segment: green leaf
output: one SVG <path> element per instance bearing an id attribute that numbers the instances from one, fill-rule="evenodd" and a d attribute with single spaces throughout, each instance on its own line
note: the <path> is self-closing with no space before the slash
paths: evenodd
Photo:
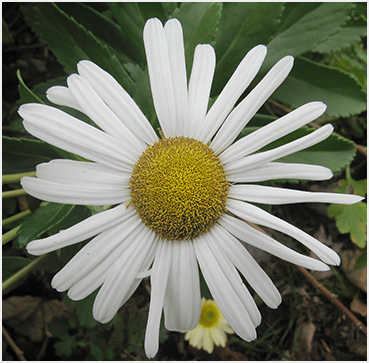
<path id="1" fill-rule="evenodd" d="M 367 206 L 364 202 L 360 202 L 353 205 L 341 205 L 331 204 L 328 208 L 328 215 L 335 218 L 337 227 L 341 234 L 350 233 L 351 241 L 354 243 L 360 248 L 364 248 L 366 245 L 367 215 Z M 339 186 L 335 192 L 342 193 L 347 193 L 365 196 L 366 190 L 367 180 L 362 180 L 358 181 L 351 179 L 344 179 L 339 181 Z"/>
<path id="2" fill-rule="evenodd" d="M 214 41 L 216 36 L 222 9 L 222 3 L 187 2 L 183 2 L 178 10 L 173 13 L 173 17 L 177 18 L 182 24 L 184 36 L 187 71 L 189 75 L 192 63 L 194 51 L 196 46 L 201 43 L 212 44 Z"/>
<path id="3" fill-rule="evenodd" d="M 3 255 L 2 262 L 2 282 L 6 281 L 9 278 L 17 272 L 28 265 L 31 261 L 30 259 L 22 257 L 17 256 L 5 257 Z M 29 276 L 25 275 L 24 278 L 19 279 L 16 283 L 12 284 L 10 288 L 3 290 L 3 295 L 6 294 L 22 284 L 24 280 Z"/>
<path id="4" fill-rule="evenodd" d="M 290 105 L 297 107 L 307 102 L 320 100 L 327 104 L 328 108 L 325 114 L 334 117 L 345 117 L 360 113 L 366 109 L 366 96 L 361 87 L 356 81 L 347 74 L 340 71 L 340 70 L 299 57 L 295 59 L 295 64 L 290 74 L 278 89 L 273 93 L 273 98 Z"/>
<path id="5" fill-rule="evenodd" d="M 18 69 L 17 74 L 19 82 L 18 90 L 19 88 L 20 99 L 16 101 L 15 105 L 10 112 L 7 119 L 11 126 L 13 130 L 22 132 L 23 133 L 27 133 L 22 124 L 22 119 L 18 113 L 18 109 L 20 105 L 28 103 L 41 103 L 50 104 L 46 97 L 46 90 L 52 86 L 57 85 L 66 85 L 65 77 L 59 77 L 37 85 L 30 90 L 23 81 L 21 77 L 20 71 Z"/>
<path id="6" fill-rule="evenodd" d="M 58 224 L 70 214 L 75 207 L 74 205 L 67 205 L 61 204 L 51 203 L 46 206 L 38 209 L 22 224 L 18 232 L 18 243 L 22 248 L 31 241 L 36 239 L 41 236 L 48 231 L 53 227 Z"/>
<path id="7" fill-rule="evenodd" d="M 44 103 L 41 99 L 34 94 L 25 84 L 21 76 L 20 71 L 21 70 L 17 70 L 17 77 L 19 81 L 19 85 L 18 90 L 19 88 L 19 93 L 23 103 Z"/>
<path id="8" fill-rule="evenodd" d="M 67 74 L 75 72 L 77 63 L 81 60 L 88 59 L 97 64 L 116 78 L 119 83 L 130 93 L 134 88 L 134 83 L 118 59 L 116 55 L 112 54 L 109 48 L 96 38 L 94 34 L 88 31 L 73 18 L 69 16 L 64 12 L 54 3 L 36 3 L 36 5 L 28 5 L 22 7 L 26 20 L 30 25 L 33 31 L 39 36 L 42 41 L 48 45 L 58 60 L 63 66 Z"/>
<path id="9" fill-rule="evenodd" d="M 66 334 L 62 336 L 63 340 L 59 341 L 54 344 L 55 353 L 59 356 L 63 357 L 67 356 L 68 357 L 72 355 L 72 351 L 75 346 L 77 343 L 74 336 Z"/>
<path id="10" fill-rule="evenodd" d="M 8 25 L 2 17 L 2 40 L 3 44 L 9 44 L 14 43 L 14 40 L 12 35 L 9 29 Z"/>
<path id="11" fill-rule="evenodd" d="M 71 17 L 72 17 L 80 24 L 86 28 L 86 30 L 92 32 L 99 40 L 108 45 L 117 52 L 122 54 L 126 54 L 126 57 L 122 59 L 126 62 L 132 62 L 132 59 L 136 59 L 130 50 L 129 44 L 124 37 L 121 27 L 102 13 L 94 9 L 90 6 L 84 3 L 74 2 L 61 2 L 57 4 L 59 8 Z"/>
<path id="12" fill-rule="evenodd" d="M 125 2 L 114 2 L 108 4 L 114 17 L 119 25 L 125 42 L 128 46 L 126 52 L 133 59 L 142 64 L 146 63 L 143 41 L 143 29 L 145 21 L 141 14 L 140 9 L 137 3 Z"/>
<path id="13" fill-rule="evenodd" d="M 75 310 L 78 316 L 79 326 L 82 326 L 88 328 L 92 328 L 96 327 L 99 323 L 93 318 L 92 311 L 93 305 L 97 294 L 97 290 L 82 300 L 78 301 L 76 304 L 76 310 Z"/>
<path id="14" fill-rule="evenodd" d="M 351 13 L 351 18 L 340 31 L 335 34 L 331 36 L 323 42 L 317 45 L 313 50 L 314 52 L 325 53 L 341 50 L 361 41 L 361 37 L 366 36 L 367 32 L 367 24 L 366 19 L 362 18 L 364 14 L 356 14 L 356 10 L 355 13 Z M 365 10 L 365 16 L 366 14 L 366 8 Z"/>
<path id="15" fill-rule="evenodd" d="M 288 24 L 281 23 L 279 31 L 275 36 L 268 44 L 268 56 L 262 69 L 268 69 L 280 59 L 288 54 L 296 57 L 311 50 L 330 36 L 338 32 L 345 23 L 349 20 L 353 5 L 352 3 L 343 2 L 339 3 L 335 2 L 325 2 L 317 4 L 295 3 L 289 3 L 285 5 L 290 15 L 282 20 Z"/>
<path id="16" fill-rule="evenodd" d="M 10 138 L 10 137 L 3 136 L 2 142 L 3 146 L 3 174 L 12 174 L 33 171 L 39 163 L 48 161 L 62 156 L 71 158 L 72 159 L 76 159 L 73 155 L 63 151 L 44 142 L 38 140 Z"/>
<path id="17" fill-rule="evenodd" d="M 273 36 L 279 24 L 279 18 L 283 11 L 284 7 L 284 3 L 244 2 L 226 2 L 223 6 L 222 16 L 220 21 L 218 34 L 216 40 L 215 48 L 218 60 L 212 90 L 213 95 L 218 95 L 242 59 L 250 49 L 259 44 L 267 44 Z"/>
<path id="18" fill-rule="evenodd" d="M 151 123 L 154 129 L 159 128 L 159 124 L 157 122 L 156 124 L 152 123 L 156 120 L 156 115 L 153 102 L 148 72 L 147 68 L 143 71 L 141 67 L 130 64 L 125 66 L 129 72 L 134 80 L 136 84 L 135 89 L 131 96 L 144 114 Z"/>

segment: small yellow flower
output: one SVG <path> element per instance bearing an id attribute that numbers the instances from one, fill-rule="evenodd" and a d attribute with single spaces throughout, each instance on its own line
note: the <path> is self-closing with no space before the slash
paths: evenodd
<path id="1" fill-rule="evenodd" d="M 233 334 L 234 332 L 222 314 L 213 300 L 202 298 L 202 309 L 199 323 L 195 329 L 186 332 L 185 339 L 190 341 L 188 343 L 198 349 L 203 349 L 209 353 L 213 353 L 214 345 L 224 347 L 227 339 L 226 333 Z"/>

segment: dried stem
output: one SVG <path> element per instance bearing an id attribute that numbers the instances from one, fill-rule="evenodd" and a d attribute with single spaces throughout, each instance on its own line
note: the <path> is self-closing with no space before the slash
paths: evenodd
<path id="1" fill-rule="evenodd" d="M 21 361 L 26 361 L 25 356 L 24 358 L 23 353 L 15 343 L 8 333 L 4 327 L 3 325 L 2 328 L 2 333 L 4 337 L 15 353 Z"/>
<path id="2" fill-rule="evenodd" d="M 313 286 L 321 291 L 327 298 L 331 300 L 331 302 L 339 308 L 343 314 L 344 314 L 351 320 L 355 323 L 355 325 L 367 335 L 367 329 L 365 325 L 359 321 L 353 313 L 348 309 L 338 300 L 336 296 L 327 289 L 320 283 L 304 268 L 300 266 L 296 265 L 297 269 L 310 281 Z"/>

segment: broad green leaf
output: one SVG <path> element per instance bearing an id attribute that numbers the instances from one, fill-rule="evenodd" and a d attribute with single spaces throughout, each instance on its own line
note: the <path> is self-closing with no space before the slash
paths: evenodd
<path id="1" fill-rule="evenodd" d="M 30 259 L 22 257 L 16 256 L 6 257 L 8 256 L 3 256 L 2 259 L 2 282 L 6 281 L 9 278 L 20 270 L 28 265 L 31 261 Z M 24 278 L 19 279 L 19 280 L 7 289 L 6 288 L 3 292 L 3 296 L 4 295 L 21 285 L 28 276 L 24 276 Z"/>
<path id="2" fill-rule="evenodd" d="M 28 5 L 22 7 L 26 19 L 35 33 L 39 36 L 42 41 L 48 45 L 58 60 L 63 66 L 67 74 L 75 72 L 77 63 L 81 60 L 88 59 L 94 62 L 114 76 L 117 80 L 129 93 L 134 89 L 134 83 L 116 56 L 112 53 L 108 47 L 98 40 L 94 34 L 88 31 L 74 19 L 58 8 L 57 4 L 44 2 L 46 3 L 36 3 L 36 5 Z"/>
<path id="3" fill-rule="evenodd" d="M 325 53 L 330 52 L 341 50 L 361 41 L 361 37 L 366 36 L 367 32 L 367 23 L 364 17 L 366 15 L 366 3 L 362 3 L 365 5 L 362 10 L 360 5 L 359 7 L 356 3 L 355 10 L 351 15 L 351 19 L 342 27 L 340 31 L 335 34 L 331 36 L 323 42 L 317 45 L 313 50 L 313 51 L 321 53 Z"/>
<path id="4" fill-rule="evenodd" d="M 18 85 L 19 93 L 23 104 L 24 103 L 44 103 L 41 99 L 34 94 L 25 84 L 21 76 L 20 71 L 19 69 L 17 72 L 17 77 L 19 81 L 19 87 Z"/>
<path id="5" fill-rule="evenodd" d="M 272 97 L 284 103 L 297 107 L 305 103 L 312 101 L 322 101 L 328 105 L 326 114 L 333 117 L 345 117 L 360 113 L 366 109 L 366 96 L 361 87 L 353 78 L 337 69 L 300 57 L 295 59 L 295 64 L 290 74 L 278 89 L 274 93 Z"/>
<path id="6" fill-rule="evenodd" d="M 102 13 L 94 9 L 90 6 L 88 4 L 76 2 L 61 2 L 57 4 L 59 8 L 71 17 L 72 17 L 87 30 L 91 32 L 101 41 L 108 45 L 117 52 L 122 54 L 126 54 L 126 58 L 121 59 L 125 62 L 132 62 L 132 59 L 136 59 L 132 53 L 128 43 L 124 37 L 121 27 Z"/>
<path id="7" fill-rule="evenodd" d="M 18 87 L 20 98 L 15 104 L 8 116 L 7 119 L 13 130 L 19 131 L 23 133 L 27 133 L 26 132 L 22 124 L 22 119 L 17 112 L 20 105 L 27 103 L 48 103 L 45 93 L 47 88 L 49 88 L 52 85 L 61 84 L 63 83 L 55 83 L 49 84 L 50 80 L 48 83 L 48 87 L 44 88 L 43 92 L 39 92 L 40 85 L 36 85 L 31 91 L 26 85 L 21 77 L 21 73 L 18 69 L 17 76 L 19 81 L 19 85 Z M 64 79 L 65 82 L 65 76 Z"/>
<path id="8" fill-rule="evenodd" d="M 288 3 L 285 8 L 297 8 L 302 7 L 305 11 L 301 12 L 296 9 L 290 9 L 289 17 L 284 21 L 288 21 L 288 28 L 281 22 L 280 30 L 267 45 L 268 47 L 268 56 L 262 69 L 268 69 L 281 58 L 288 54 L 296 57 L 311 50 L 330 36 L 338 32 L 349 19 L 354 4 L 345 2 L 340 3 L 334 2 L 322 2 L 316 8 L 315 4 L 308 5 L 304 3 Z"/>
<path id="9" fill-rule="evenodd" d="M 141 67 L 131 64 L 127 64 L 126 66 L 129 73 L 130 73 L 136 84 L 135 90 L 132 94 L 132 97 L 145 115 L 152 124 L 155 130 L 159 127 L 159 124 L 154 124 L 154 121 L 156 121 L 156 115 L 154 107 L 149 78 L 147 67 L 144 71 Z"/>
<path id="10" fill-rule="evenodd" d="M 9 44 L 14 43 L 14 40 L 12 35 L 9 29 L 8 25 L 2 17 L 2 40 L 3 44 Z"/>
<path id="11" fill-rule="evenodd" d="M 92 311 L 92 310 L 95 298 L 96 298 L 97 293 L 96 291 L 94 292 L 84 299 L 76 303 L 76 308 L 75 312 L 77 313 L 79 322 L 79 325 L 85 327 L 89 328 L 93 328 L 97 325 L 100 324 L 93 318 Z"/>
<path id="12" fill-rule="evenodd" d="M 367 224 L 367 206 L 364 202 L 360 202 L 353 205 L 347 205 L 331 204 L 328 208 L 328 215 L 335 218 L 337 227 L 341 234 L 350 233 L 351 241 L 361 248 L 365 248 L 367 242 L 366 238 Z M 362 180 L 358 181 L 351 179 L 339 180 L 339 186 L 335 192 L 342 193 L 350 193 L 358 195 L 365 196 L 366 190 L 367 180 Z"/>
<path id="13" fill-rule="evenodd" d="M 143 41 L 143 29 L 145 21 L 140 11 L 138 3 L 124 2 L 113 2 L 108 4 L 114 17 L 119 25 L 127 47 L 126 52 L 133 59 L 142 64 L 146 63 Z"/>
<path id="14" fill-rule="evenodd" d="M 323 62 L 328 65 L 332 67 L 337 68 L 346 73 L 356 80 L 357 83 L 366 91 L 367 79 L 366 74 L 367 62 L 366 49 L 365 51 L 362 43 L 358 43 L 353 45 L 348 49 L 338 52 L 331 53 L 327 55 L 323 58 Z"/>
<path id="15" fill-rule="evenodd" d="M 192 64 L 195 47 L 199 44 L 212 44 L 214 41 L 216 36 L 222 9 L 222 3 L 185 2 L 183 2 L 178 10 L 173 13 L 173 17 L 177 18 L 182 24 L 184 36 L 187 71 L 189 75 Z"/>
<path id="16" fill-rule="evenodd" d="M 156 18 L 160 19 L 163 24 L 167 21 L 170 15 L 174 10 L 177 6 L 178 7 L 177 3 L 167 3 L 167 5 L 164 4 L 166 3 L 156 2 L 137 2 L 137 5 L 140 10 L 141 15 L 145 23 L 148 19 L 152 18 L 156 17 Z"/>
<path id="17" fill-rule="evenodd" d="M 64 219 L 72 212 L 75 207 L 74 205 L 69 205 L 61 204 L 51 203 L 46 206 L 38 209 L 22 224 L 18 232 L 18 244 L 23 248 L 27 243 L 40 237 L 46 232 L 58 224 Z"/>
<path id="18" fill-rule="evenodd" d="M 11 138 L 3 136 L 2 142 L 3 152 L 3 174 L 9 174 L 27 172 L 35 170 L 36 165 L 42 162 L 46 162 L 56 158 L 64 157 L 68 157 L 72 159 L 76 159 L 73 155 L 39 140 L 23 139 Z"/>
<path id="19" fill-rule="evenodd" d="M 212 92 L 213 95 L 219 94 L 222 89 L 240 62 L 250 49 L 259 44 L 267 44 L 273 36 L 279 24 L 279 18 L 284 10 L 284 3 L 273 3 L 255 2 L 256 3 L 245 2 L 229 3 L 225 2 L 223 7 L 221 21 L 220 19 L 219 30 L 216 40 L 215 48 L 218 60 L 214 80 Z"/>
<path id="20" fill-rule="evenodd" d="M 72 226 L 82 221 L 92 215 L 91 211 L 88 206 L 75 205 L 71 212 L 68 214 L 66 218 L 62 218 L 58 223 L 53 226 L 48 230 L 48 234 L 52 235 L 58 233 L 59 231 L 67 229 Z"/>

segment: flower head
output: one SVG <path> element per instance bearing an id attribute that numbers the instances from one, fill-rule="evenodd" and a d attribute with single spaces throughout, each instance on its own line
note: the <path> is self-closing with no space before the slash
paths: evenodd
<path id="1" fill-rule="evenodd" d="M 214 346 L 225 346 L 227 339 L 226 333 L 229 334 L 233 334 L 233 329 L 231 328 L 213 300 L 202 298 L 202 309 L 199 322 L 195 329 L 194 329 L 185 333 L 185 339 L 190 341 L 188 343 L 198 349 L 203 349 L 210 354 L 213 352 Z"/>
<path id="2" fill-rule="evenodd" d="M 324 193 L 311 193 L 252 184 L 265 180 L 287 178 L 324 181 L 332 176 L 331 170 L 321 166 L 277 162 L 279 158 L 311 146 L 325 139 L 332 133 L 333 126 L 327 125 L 297 140 L 268 151 L 258 152 L 262 147 L 310 122 L 324 113 L 326 106 L 319 101 L 306 104 L 264 127 L 234 142 L 240 132 L 266 100 L 287 76 L 292 67 L 293 59 L 290 55 L 280 60 L 254 89 L 235 107 L 237 101 L 259 71 L 266 54 L 266 46 L 258 45 L 247 54 L 209 110 L 208 103 L 215 66 L 215 51 L 210 45 L 197 45 L 190 77 L 187 83 L 182 27 L 178 20 L 172 18 L 163 26 L 158 19 L 150 19 L 144 27 L 144 40 L 153 99 L 162 134 L 161 139 L 133 100 L 114 78 L 95 64 L 85 60 L 78 63 L 78 74 L 69 75 L 66 87 L 56 86 L 48 90 L 47 97 L 53 103 L 74 108 L 88 116 L 97 127 L 91 126 L 54 107 L 40 104 L 24 104 L 19 109 L 26 131 L 53 145 L 80 156 L 90 161 L 55 160 L 37 166 L 37 178 L 22 178 L 22 187 L 36 198 L 58 203 L 92 205 L 115 205 L 110 209 L 94 215 L 56 235 L 30 242 L 27 247 L 29 253 L 39 255 L 92 238 L 52 280 L 52 286 L 59 291 L 67 291 L 72 300 L 81 300 L 99 288 L 93 307 L 93 318 L 103 323 L 110 321 L 119 309 L 130 297 L 144 278 L 150 276 L 151 296 L 145 343 L 146 356 L 153 357 L 158 352 L 160 319 L 163 310 L 166 329 L 176 331 L 193 330 L 202 316 L 198 266 L 219 309 L 235 332 L 246 341 L 254 340 L 261 315 L 248 289 L 242 280 L 241 275 L 269 307 L 276 308 L 281 302 L 280 294 L 270 279 L 249 253 L 240 240 L 269 252 L 283 259 L 310 269 L 328 270 L 327 264 L 337 265 L 341 261 L 337 253 L 304 232 L 251 203 L 279 204 L 303 202 L 329 202 L 349 204 L 362 200 L 359 196 Z M 253 228 L 246 221 L 272 228 L 291 236 L 312 250 L 321 260 L 300 254 Z"/>

